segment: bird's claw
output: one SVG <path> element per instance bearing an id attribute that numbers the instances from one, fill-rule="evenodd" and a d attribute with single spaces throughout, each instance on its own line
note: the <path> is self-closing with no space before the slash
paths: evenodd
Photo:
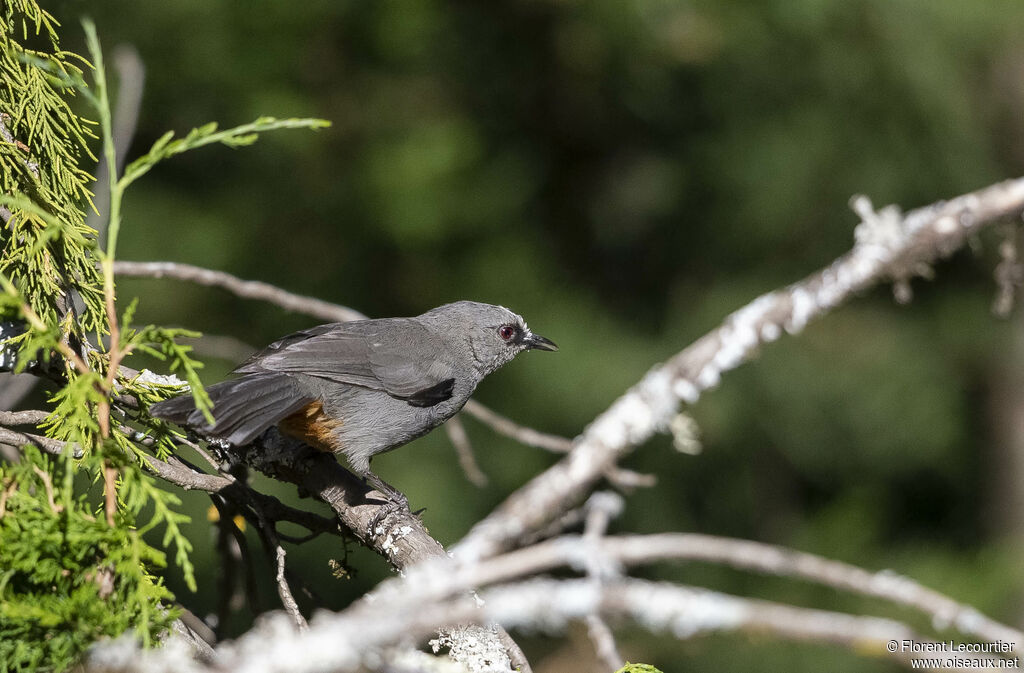
<path id="1" fill-rule="evenodd" d="M 405 494 L 391 486 L 372 473 L 366 473 L 364 477 L 364 483 L 368 483 L 383 497 L 385 502 L 376 512 L 370 520 L 368 533 L 371 538 L 384 533 L 381 525 L 391 515 L 404 511 L 408 513 L 410 511 L 408 498 Z"/>
<path id="2" fill-rule="evenodd" d="M 389 497 L 386 501 L 376 512 L 371 519 L 368 528 L 368 532 L 371 537 L 382 534 L 384 531 L 381 525 L 388 517 L 403 510 L 409 512 L 408 501 L 403 495 L 401 499 Z"/>

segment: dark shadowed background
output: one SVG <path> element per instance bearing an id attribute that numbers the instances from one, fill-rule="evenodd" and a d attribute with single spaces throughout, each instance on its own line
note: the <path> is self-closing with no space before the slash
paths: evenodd
<path id="1" fill-rule="evenodd" d="M 245 149 L 206 148 L 164 163 L 129 191 L 119 251 L 122 259 L 187 261 L 348 305 L 372 316 L 411 315 L 455 299 L 507 304 L 562 347 L 558 354 L 528 354 L 484 382 L 475 398 L 504 414 L 544 431 L 573 436 L 655 363 L 670 356 L 758 294 L 802 277 L 849 249 L 856 218 L 846 204 L 854 192 L 909 209 L 1024 173 L 1024 5 L 1006 0 L 699 1 L 301 2 L 57 2 L 67 49 L 85 52 L 77 18 L 90 12 L 108 54 L 119 44 L 133 44 L 148 69 L 139 126 L 129 157 L 139 154 L 169 128 L 181 133 L 213 119 L 228 127 L 265 115 L 327 118 L 328 130 L 278 132 Z M 680 455 L 665 436 L 638 450 L 626 466 L 658 474 L 659 486 L 634 493 L 613 531 L 695 531 L 783 544 L 875 569 L 892 568 L 1012 624 L 1021 625 L 1024 450 L 1021 321 L 991 315 L 998 237 L 991 232 L 938 268 L 935 281 L 915 280 L 913 304 L 896 306 L 890 288 L 880 288 L 792 338 L 767 348 L 691 409 L 701 429 L 702 454 Z M 465 422 L 490 485 L 482 490 L 468 483 L 442 430 L 374 462 L 378 474 L 407 493 L 435 537 L 450 545 L 505 496 L 556 458 L 511 442 L 468 418 Z M 623 655 L 671 670 L 881 671 L 892 664 L 822 647 L 727 636 L 682 642 L 630 630 L 621 633 Z M 314 321 L 216 290 L 168 281 L 125 281 L 119 284 L 120 300 L 141 297 L 138 321 L 184 326 L 258 346 Z M 646 569 L 643 574 L 809 606 L 895 616 L 929 630 L 917 616 L 837 592 L 698 564 Z M 354 548 L 348 560 L 359 572 L 350 581 L 333 579 L 327 560 L 345 554 L 335 539 L 291 549 L 288 559 L 330 607 L 340 608 L 390 572 L 379 558 Z M 201 616 L 216 609 L 217 564 L 205 496 L 186 494 L 201 592 L 192 596 L 170 570 L 170 585 Z M 587 640 L 580 629 L 567 639 L 535 636 L 524 641 L 538 671 L 593 671 Z M 250 534 L 264 610 L 279 604 L 257 540 Z M 237 348 L 225 358 L 209 355 L 205 379 L 216 382 L 246 353 Z M 229 632 L 244 631 L 254 615 L 245 610 L 234 617 Z M 264 487 L 298 503 L 294 490 L 261 481 Z"/>

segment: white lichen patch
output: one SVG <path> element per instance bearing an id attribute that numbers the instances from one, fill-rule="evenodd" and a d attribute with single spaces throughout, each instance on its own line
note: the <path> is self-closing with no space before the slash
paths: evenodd
<path id="1" fill-rule="evenodd" d="M 176 376 L 172 374 L 164 375 L 157 374 L 147 369 L 142 369 L 135 380 L 141 384 L 151 386 L 165 386 L 179 388 L 187 391 L 189 387 L 187 383 Z"/>
<path id="2" fill-rule="evenodd" d="M 761 328 L 760 332 L 762 340 L 767 343 L 773 342 L 781 336 L 782 332 L 781 327 L 774 323 L 766 323 Z"/>
<path id="3" fill-rule="evenodd" d="M 511 673 L 511 662 L 497 637 L 479 637 L 483 635 L 494 636 L 493 631 L 488 631 L 479 627 L 458 628 L 444 633 L 428 643 L 436 654 L 443 648 L 448 648 L 451 659 L 458 663 L 460 671 L 466 671 L 470 673 Z"/>
<path id="4" fill-rule="evenodd" d="M 381 543 L 381 550 L 390 555 L 397 553 L 395 546 L 397 542 L 406 537 L 412 532 L 412 527 L 407 526 L 393 526 L 387 530 L 387 535 Z M 383 525 L 378 525 L 374 532 L 375 535 L 380 536 L 385 532 Z"/>
<path id="5" fill-rule="evenodd" d="M 739 367 L 760 343 L 760 328 L 769 313 L 778 301 L 778 297 L 774 292 L 759 297 L 731 315 L 726 326 L 719 331 L 719 347 L 712 361 L 721 373 Z"/>
<path id="6" fill-rule="evenodd" d="M 715 387 L 719 384 L 721 377 L 720 369 L 710 363 L 701 370 L 697 377 L 697 385 L 703 390 L 707 390 Z"/>
<path id="7" fill-rule="evenodd" d="M 863 221 L 854 228 L 854 238 L 857 246 L 876 246 L 884 248 L 893 248 L 897 246 L 904 240 L 907 233 L 904 224 L 904 220 L 901 210 L 895 205 L 886 206 L 876 212 L 867 196 L 860 195 L 851 200 L 851 207 Z"/>
<path id="8" fill-rule="evenodd" d="M 673 439 L 673 445 L 676 450 L 687 455 L 697 455 L 701 453 L 702 449 L 702 445 L 699 438 L 699 427 L 696 421 L 690 416 L 683 413 L 679 413 L 674 417 L 670 423 L 670 429 Z"/>
<path id="9" fill-rule="evenodd" d="M 673 386 L 670 374 L 662 368 L 656 368 L 647 374 L 640 383 L 628 391 L 590 425 L 585 432 L 587 438 L 596 440 L 609 447 L 618 447 L 642 443 L 656 431 L 666 428 L 669 420 L 675 412 L 677 404 L 676 398 L 672 393 Z"/>
<path id="10" fill-rule="evenodd" d="M 708 632 L 737 629 L 747 618 L 747 610 L 743 603 L 728 596 L 708 591 L 662 584 L 653 584 L 644 593 L 642 609 L 637 610 L 635 617 L 641 624 L 653 631 L 670 631 L 675 637 L 686 638 Z"/>
<path id="11" fill-rule="evenodd" d="M 700 390 L 692 383 L 686 379 L 681 378 L 676 380 L 673 386 L 673 392 L 679 399 L 688 404 L 694 404 L 699 400 L 700 394 Z"/>
<path id="12" fill-rule="evenodd" d="M 815 312 L 816 304 L 814 297 L 806 290 L 800 287 L 796 287 L 791 290 L 790 295 L 792 305 L 790 317 L 785 326 L 786 330 L 791 334 L 795 334 L 801 332 Z"/>
<path id="13" fill-rule="evenodd" d="M 935 223 L 934 228 L 936 232 L 941 235 L 948 235 L 954 233 L 960 226 L 957 220 L 949 215 L 938 219 Z"/>

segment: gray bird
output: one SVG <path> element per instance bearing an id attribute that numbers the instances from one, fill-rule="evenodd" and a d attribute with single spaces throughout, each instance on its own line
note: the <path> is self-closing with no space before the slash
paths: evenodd
<path id="1" fill-rule="evenodd" d="M 243 376 L 207 387 L 213 406 L 214 424 L 209 424 L 188 394 L 152 405 L 151 415 L 192 429 L 201 436 L 239 446 L 248 444 L 273 425 L 319 449 L 345 455 L 352 470 L 382 492 L 405 504 L 404 497 L 370 471 L 370 458 L 416 439 L 449 419 L 462 408 L 482 379 L 527 349 L 557 351 L 555 343 L 530 331 L 522 317 L 503 307 L 462 300 L 436 308 L 416 317 L 376 319 L 326 324 L 289 335 L 269 345 L 233 371 Z"/>

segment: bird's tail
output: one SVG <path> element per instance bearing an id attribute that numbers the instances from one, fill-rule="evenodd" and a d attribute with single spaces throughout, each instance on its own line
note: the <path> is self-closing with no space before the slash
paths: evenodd
<path id="1" fill-rule="evenodd" d="M 187 394 L 155 404 L 149 408 L 151 415 L 194 430 L 204 437 L 224 440 L 231 444 L 240 446 L 249 443 L 265 430 L 313 400 L 299 391 L 290 377 L 278 374 L 257 374 L 215 384 L 206 389 L 213 403 L 212 412 L 215 420 L 213 424 L 208 423 L 202 412 L 197 409 L 191 396 Z"/>

